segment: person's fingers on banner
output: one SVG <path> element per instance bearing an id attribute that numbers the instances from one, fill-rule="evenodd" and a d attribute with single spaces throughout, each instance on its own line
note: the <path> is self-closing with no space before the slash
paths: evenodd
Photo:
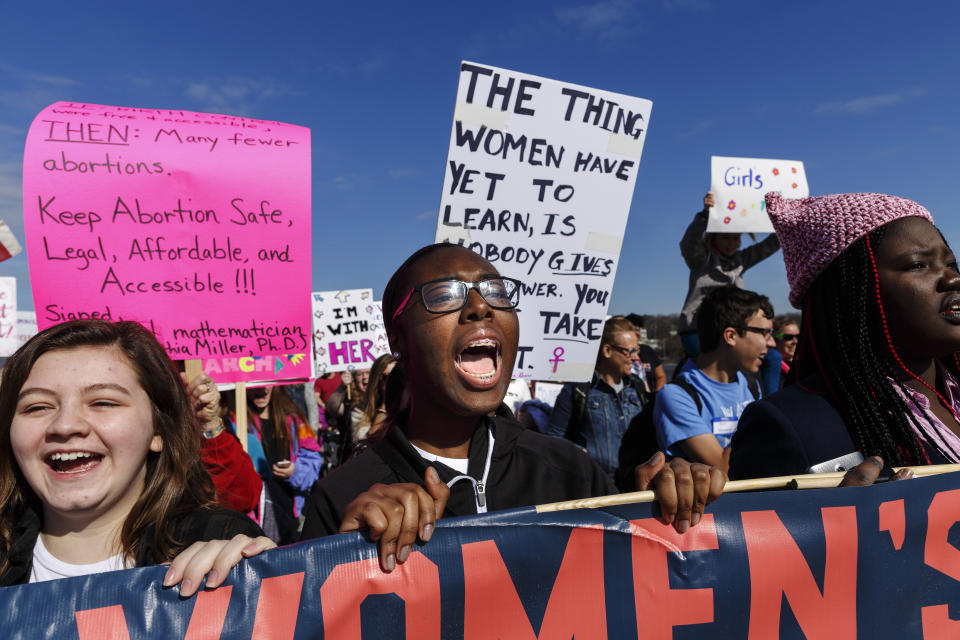
<path id="1" fill-rule="evenodd" d="M 674 528 L 682 534 L 688 530 L 692 521 L 694 498 L 694 479 L 692 473 L 692 465 L 681 459 L 675 457 L 668 466 L 673 472 L 675 485 L 676 505 L 676 512 L 673 518 Z"/>
<path id="2" fill-rule="evenodd" d="M 407 560 L 418 538 L 424 542 L 429 541 L 435 530 L 435 523 L 442 515 L 450 492 L 449 487 L 441 481 L 435 469 L 428 467 L 425 476 L 426 489 L 416 484 L 408 483 L 389 485 L 377 484 L 356 498 L 346 507 L 339 532 L 366 531 L 369 539 L 379 542 L 379 556 L 383 570 L 389 572 Z"/>
<path id="3" fill-rule="evenodd" d="M 884 468 L 884 461 L 878 456 L 872 456 L 867 458 L 860 464 L 846 472 L 839 486 L 841 487 L 862 486 L 868 486 L 874 484 L 878 479 Z M 891 481 L 903 480 L 911 478 L 915 475 L 913 471 L 909 469 L 901 469 L 890 477 Z"/>
<path id="4" fill-rule="evenodd" d="M 388 526 L 388 519 L 384 510 L 381 505 L 383 499 L 377 492 L 386 485 L 375 484 L 366 491 L 362 493 L 349 503 L 344 512 L 339 529 L 339 533 L 366 530 L 371 539 L 378 540 Z"/>
<path id="5" fill-rule="evenodd" d="M 362 529 L 368 529 L 373 530 L 374 526 L 380 525 L 372 509 L 378 508 L 376 503 L 369 500 L 370 491 L 378 485 L 373 485 L 370 490 L 359 495 L 345 508 L 339 529 L 339 533 L 358 531 Z M 378 528 L 385 529 L 385 517 L 383 517 L 384 523 Z M 371 512 L 365 514 L 365 511 Z"/>
<path id="6" fill-rule="evenodd" d="M 401 563 L 405 562 L 412 551 L 413 547 L 425 525 L 424 521 L 428 519 L 432 520 L 434 516 L 434 500 L 423 488 L 419 487 L 415 495 L 406 497 L 405 508 L 401 530 L 397 542 L 397 561 Z"/>
<path id="7" fill-rule="evenodd" d="M 695 463 L 690 466 L 693 485 L 693 497 L 691 521 L 691 526 L 695 526 L 699 523 L 704 511 L 705 507 L 709 500 L 709 496 L 711 488 L 711 467 L 703 464 Z"/>
<path id="8" fill-rule="evenodd" d="M 405 549 L 404 545 L 412 545 L 416 538 L 418 528 L 420 493 L 427 494 L 419 486 L 408 484 L 387 486 L 384 492 L 385 496 L 390 498 L 394 501 L 386 512 L 388 519 L 388 526 L 379 539 L 381 565 L 385 572 L 391 572 L 396 566 L 399 550 Z M 401 562 L 407 558 L 401 555 Z"/>
<path id="9" fill-rule="evenodd" d="M 204 576 L 207 576 L 204 587 L 213 588 L 221 585 L 232 567 L 245 557 L 251 557 L 263 551 L 277 547 L 273 541 L 263 536 L 255 538 L 240 534 L 229 540 L 216 540 L 196 542 L 179 554 L 172 562 L 163 580 L 163 585 L 168 588 L 180 582 L 180 595 L 185 598 L 193 595 L 204 582 Z"/>
<path id="10" fill-rule="evenodd" d="M 915 477 L 915 474 L 913 470 L 908 468 L 903 468 L 894 473 L 895 474 L 891 477 L 891 481 L 897 481 L 911 479 Z"/>
<path id="11" fill-rule="evenodd" d="M 648 461 L 640 465 L 635 468 L 635 483 L 638 491 L 644 491 L 648 489 L 653 479 L 661 470 L 665 464 L 665 456 L 662 451 L 657 451 Z"/>
<path id="12" fill-rule="evenodd" d="M 636 468 L 635 475 L 638 490 L 653 490 L 663 518 L 666 523 L 673 524 L 677 530 L 682 533 L 699 522 L 703 514 L 705 505 L 719 497 L 727 480 L 726 474 L 720 469 L 697 463 L 692 465 L 681 458 L 675 458 L 668 464 L 664 463 L 664 454 L 658 451 L 651 459 Z"/>
<path id="13" fill-rule="evenodd" d="M 868 486 L 874 484 L 882 471 L 885 462 L 879 456 L 872 456 L 867 458 L 861 463 L 846 472 L 839 486 L 841 487 L 854 486 Z"/>
<path id="14" fill-rule="evenodd" d="M 389 485 L 376 484 L 356 498 L 346 507 L 339 532 L 366 531 L 369 539 L 379 542 L 381 566 L 387 573 L 395 568 L 398 557 L 398 548 L 402 553 L 400 562 L 405 561 L 422 527 L 421 518 L 425 512 L 432 520 L 434 509 L 434 500 L 421 486 L 411 483 Z"/>
<path id="15" fill-rule="evenodd" d="M 723 494 L 724 488 L 728 480 L 727 473 L 715 467 L 710 467 L 710 484 L 707 501 L 708 504 L 718 498 Z"/>
<path id="16" fill-rule="evenodd" d="M 649 489 L 653 491 L 663 519 L 668 524 L 673 523 L 678 509 L 678 500 L 675 474 L 671 466 L 663 465 L 657 473 L 644 485 L 637 488 L 644 491 Z M 656 455 L 664 455 L 659 453 Z"/>
<path id="17" fill-rule="evenodd" d="M 450 494 L 450 489 L 440 478 L 433 466 L 427 468 L 425 475 L 425 479 L 427 490 L 433 499 L 432 509 L 428 509 L 426 512 L 421 513 L 421 521 L 420 537 L 424 542 L 429 541 L 435 529 L 435 521 L 441 518 Z"/>

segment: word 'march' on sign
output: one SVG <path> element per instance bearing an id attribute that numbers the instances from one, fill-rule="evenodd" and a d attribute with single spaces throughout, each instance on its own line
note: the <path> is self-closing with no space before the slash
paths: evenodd
<path id="1" fill-rule="evenodd" d="M 39 329 L 77 317 L 136 320 L 152 329 L 173 359 L 201 359 L 205 370 L 218 382 L 311 377 L 309 307 L 311 256 L 310 129 L 284 123 L 216 114 L 58 102 L 41 111 L 29 128 L 24 157 L 24 211 L 30 272 Z"/>
<path id="2" fill-rule="evenodd" d="M 520 280 L 520 344 L 513 377 L 582 382 L 591 378 L 612 290 L 641 155 L 650 121 L 652 101 L 463 61 L 461 68 L 435 241 L 462 244 L 489 260 L 501 274 Z"/>

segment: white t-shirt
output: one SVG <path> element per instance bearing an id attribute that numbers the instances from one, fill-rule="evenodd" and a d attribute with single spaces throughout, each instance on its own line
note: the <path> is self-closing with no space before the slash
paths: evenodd
<path id="1" fill-rule="evenodd" d="M 126 569 L 122 553 L 96 563 L 88 564 L 72 564 L 64 562 L 56 558 L 47 550 L 42 541 L 42 536 L 38 535 L 33 552 L 33 562 L 29 582 L 33 583 L 69 577 L 73 577 Z"/>
<path id="2" fill-rule="evenodd" d="M 429 462 L 438 461 L 461 474 L 467 475 L 469 458 L 465 458 L 461 459 L 444 457 L 433 454 L 421 449 L 415 445 L 412 446 L 422 458 Z"/>

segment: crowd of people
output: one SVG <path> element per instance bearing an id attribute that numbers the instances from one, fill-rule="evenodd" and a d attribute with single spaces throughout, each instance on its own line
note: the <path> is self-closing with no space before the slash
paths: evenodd
<path id="1" fill-rule="evenodd" d="M 236 398 L 219 392 L 209 376 L 181 374 L 153 335 L 137 323 L 84 320 L 55 325 L 32 338 L 5 364 L 0 381 L 0 586 L 170 562 L 164 582 L 187 597 L 203 586 L 217 587 L 239 560 L 291 541 L 359 530 L 378 543 L 381 569 L 391 572 L 432 536 L 439 518 L 652 488 L 662 518 L 682 533 L 698 523 L 708 502 L 719 498 L 727 479 L 807 473 L 848 468 L 845 484 L 873 483 L 886 463 L 900 467 L 960 461 L 960 275 L 955 257 L 926 210 L 910 200 L 876 194 L 851 194 L 787 200 L 771 192 L 766 205 L 777 234 L 741 250 L 739 234 L 705 234 L 710 193 L 680 243 L 691 274 L 679 328 L 688 357 L 669 377 L 655 352 L 642 343 L 642 316 L 613 316 L 605 324 L 591 381 L 566 384 L 553 404 L 537 398 L 536 387 L 511 379 L 519 341 L 519 282 L 499 274 L 494 265 L 464 247 L 432 244 L 410 255 L 383 289 L 383 312 L 391 350 L 365 370 L 320 377 L 305 394 L 303 385 L 254 387 L 245 393 L 246 447 L 239 442 Z M 743 289 L 742 272 L 779 249 L 783 250 L 792 304 L 803 312 L 799 322 L 776 316 L 767 296 Z"/>

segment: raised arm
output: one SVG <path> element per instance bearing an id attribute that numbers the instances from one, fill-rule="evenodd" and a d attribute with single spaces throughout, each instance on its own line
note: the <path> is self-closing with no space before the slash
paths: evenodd
<path id="1" fill-rule="evenodd" d="M 771 233 L 763 240 L 747 247 L 739 252 L 744 269 L 748 269 L 759 262 L 765 259 L 777 251 L 780 247 L 779 239 L 776 234 Z"/>
<path id="2" fill-rule="evenodd" d="M 704 208 L 696 214 L 686 230 L 680 242 L 681 254 L 689 269 L 699 268 L 709 257 L 708 251 L 702 240 L 708 224 L 708 211 L 714 204 L 714 198 L 712 193 L 708 192 L 704 198 Z"/>

